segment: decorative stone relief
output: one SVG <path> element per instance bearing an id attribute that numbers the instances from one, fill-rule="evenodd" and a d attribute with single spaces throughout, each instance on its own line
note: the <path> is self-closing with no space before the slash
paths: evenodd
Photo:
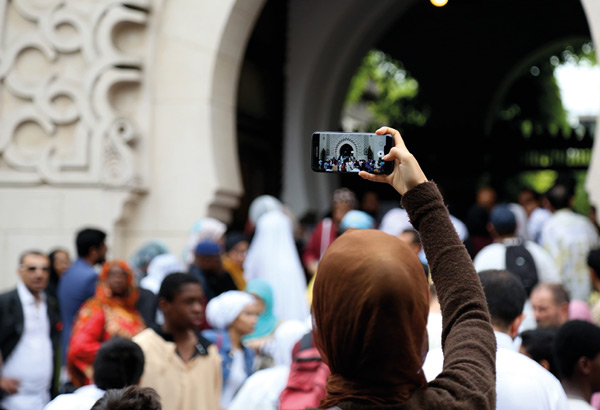
<path id="1" fill-rule="evenodd" d="M 94 186 L 112 188 L 140 188 L 142 183 L 136 149 L 137 142 L 145 130 L 141 102 L 145 56 L 147 47 L 146 30 L 149 18 L 151 0 L 6 0 L 0 7 L 0 185 L 21 185 Z"/>

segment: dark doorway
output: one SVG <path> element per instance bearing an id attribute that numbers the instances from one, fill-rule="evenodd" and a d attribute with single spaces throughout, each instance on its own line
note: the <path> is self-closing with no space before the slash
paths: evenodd
<path id="1" fill-rule="evenodd" d="M 344 144 L 340 149 L 340 155 L 344 157 L 349 157 L 354 156 L 354 151 L 351 145 L 348 144 Z"/>

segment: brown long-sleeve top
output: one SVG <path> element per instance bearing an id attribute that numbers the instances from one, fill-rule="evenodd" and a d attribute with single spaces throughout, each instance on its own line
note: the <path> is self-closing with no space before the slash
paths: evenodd
<path id="1" fill-rule="evenodd" d="M 388 410 L 429 409 L 495 409 L 496 402 L 495 385 L 495 364 L 496 342 L 483 291 L 470 257 L 458 236 L 450 220 L 449 215 L 439 191 L 433 182 L 425 182 L 407 192 L 402 199 L 403 206 L 407 211 L 413 225 L 419 232 L 431 270 L 431 274 L 437 290 L 443 318 L 442 346 L 444 353 L 444 367 L 442 373 L 424 388 L 417 390 L 404 404 L 380 406 L 368 405 L 346 402 L 338 404 L 342 410 L 365 410 L 384 409 Z"/>

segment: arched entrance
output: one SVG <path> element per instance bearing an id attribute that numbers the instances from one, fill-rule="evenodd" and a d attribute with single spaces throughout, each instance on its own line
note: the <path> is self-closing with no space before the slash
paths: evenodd
<path id="1" fill-rule="evenodd" d="M 346 143 L 340 147 L 340 148 L 337 156 L 350 157 L 356 156 L 355 155 L 355 150 L 350 144 Z"/>
<path id="2" fill-rule="evenodd" d="M 318 13 L 310 13 L 313 2 L 290 2 L 289 52 L 287 70 L 284 176 L 282 198 L 300 215 L 310 208 L 321 210 L 327 209 L 331 191 L 339 182 L 331 176 L 311 173 L 308 167 L 308 151 L 303 147 L 314 130 L 338 130 L 339 114 L 349 80 L 367 49 L 374 46 L 406 56 L 402 60 L 423 87 L 423 94 L 436 104 L 432 109 L 432 126 L 425 132 L 407 132 L 416 153 L 433 171 L 432 177 L 446 182 L 462 196 L 471 196 L 465 189 L 476 185 L 475 170 L 489 165 L 486 155 L 468 155 L 473 149 L 477 150 L 489 143 L 485 135 L 484 119 L 497 86 L 512 67 L 522 61 L 523 56 L 559 38 L 583 35 L 589 37 L 585 13 L 578 0 L 565 1 L 548 8 L 548 2 L 539 2 L 540 7 L 525 7 L 521 17 L 507 15 L 506 19 L 515 22 L 509 27 L 520 35 L 502 43 L 505 32 L 498 26 L 491 31 L 483 27 L 495 11 L 482 4 L 454 2 L 441 9 L 435 9 L 427 2 L 378 2 L 375 7 L 365 1 L 355 0 L 350 2 L 332 1 L 320 8 Z M 574 18 L 557 30 L 552 21 L 565 14 Z M 588 14 L 591 2 L 585 2 L 589 24 L 600 24 L 600 16 Z M 490 66 L 480 64 L 478 56 L 485 50 L 493 61 Z M 535 37 L 528 34 L 533 20 L 540 25 Z M 448 24 L 458 28 L 456 37 L 448 35 Z M 494 3 L 509 15 L 512 8 L 505 4 Z M 485 42 L 475 32 L 490 33 Z M 311 27 L 324 27 L 317 34 Z M 534 13 L 537 19 L 532 20 L 527 13 Z"/>

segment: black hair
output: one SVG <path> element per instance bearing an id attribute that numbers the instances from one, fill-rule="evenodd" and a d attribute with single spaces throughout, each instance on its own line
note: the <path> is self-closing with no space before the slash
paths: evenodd
<path id="1" fill-rule="evenodd" d="M 148 387 L 131 386 L 121 389 L 113 389 L 106 391 L 105 395 L 95 403 L 91 410 L 162 410 L 159 394 L 153 389 Z"/>
<path id="2" fill-rule="evenodd" d="M 91 248 L 99 248 L 106 238 L 106 234 L 102 231 L 97 229 L 87 228 L 78 232 L 76 239 L 76 243 L 77 251 L 79 257 L 85 257 L 89 255 Z"/>
<path id="3" fill-rule="evenodd" d="M 63 253 L 69 254 L 67 250 L 60 248 L 59 248 L 52 250 L 47 256 L 50 262 L 50 281 L 54 283 L 58 283 L 59 279 L 59 276 L 56 270 L 55 265 L 55 259 L 57 254 L 62 252 Z"/>
<path id="4" fill-rule="evenodd" d="M 483 287 L 483 288 L 493 324 L 502 328 L 507 328 L 518 316 L 522 314 L 524 305 L 527 297 L 526 292 L 519 278 L 515 275 L 508 271 L 502 270 L 485 270 L 478 273 Z"/>
<path id="5" fill-rule="evenodd" d="M 176 296 L 181 290 L 182 287 L 187 284 L 196 284 L 201 285 L 198 279 L 194 275 L 186 273 L 173 273 L 166 276 L 163 281 L 161 285 L 160 289 L 158 293 L 158 299 L 164 299 L 172 303 Z"/>
<path id="6" fill-rule="evenodd" d="M 116 336 L 102 344 L 96 355 L 93 366 L 94 370 L 93 376 L 95 385 L 103 390 L 118 389 L 133 385 L 138 383 L 143 373 L 145 361 L 143 352 L 139 345 L 128 339 Z"/>
<path id="7" fill-rule="evenodd" d="M 553 328 L 539 328 L 525 331 L 520 334 L 522 341 L 521 345 L 533 360 L 539 363 L 543 360 L 546 360 L 550 366 L 550 372 L 558 378 L 558 374 L 553 354 L 553 345 L 558 330 Z"/>
<path id="8" fill-rule="evenodd" d="M 566 185 L 561 183 L 557 183 L 547 191 L 546 196 L 552 207 L 556 210 L 564 209 L 569 207 L 571 198 L 574 194 L 573 189 Z"/>
<path id="9" fill-rule="evenodd" d="M 419 232 L 414 229 L 406 229 L 401 233 L 410 233 L 412 234 L 412 238 L 411 243 L 417 245 L 421 245 L 421 242 Z"/>
<path id="10" fill-rule="evenodd" d="M 589 322 L 578 320 L 573 320 L 565 323 L 559 329 L 554 342 L 553 350 L 557 368 L 561 379 L 570 379 L 574 374 L 578 360 L 582 357 L 593 359 L 600 353 L 600 327 Z"/>
<path id="11" fill-rule="evenodd" d="M 46 254 L 43 253 L 43 252 L 36 250 L 28 250 L 23 252 L 22 252 L 19 258 L 19 264 L 21 264 L 22 265 L 26 256 L 33 255 L 42 256 L 46 258 L 47 258 Z"/>
<path id="12" fill-rule="evenodd" d="M 541 194 L 532 188 L 530 187 L 525 187 L 521 189 L 519 193 L 530 193 L 536 201 L 539 201 L 541 198 Z"/>
<path id="13" fill-rule="evenodd" d="M 244 241 L 249 242 L 249 241 L 248 237 L 241 232 L 237 231 L 230 231 L 225 234 L 225 250 L 226 252 L 230 252 L 237 244 Z"/>
<path id="14" fill-rule="evenodd" d="M 596 248 L 598 249 L 592 249 L 588 254 L 587 259 L 587 263 L 589 267 L 593 270 L 596 277 L 600 279 L 600 248 Z"/>

